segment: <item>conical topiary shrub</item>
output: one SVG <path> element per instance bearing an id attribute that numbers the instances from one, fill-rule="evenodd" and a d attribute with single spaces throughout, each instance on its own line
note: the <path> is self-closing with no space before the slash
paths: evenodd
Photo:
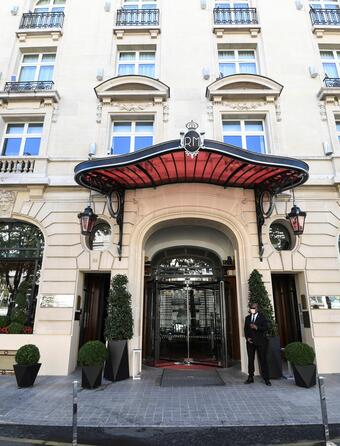
<path id="1" fill-rule="evenodd" d="M 127 288 L 128 280 L 126 275 L 117 274 L 112 280 L 108 299 L 107 314 L 105 322 L 105 329 L 104 333 L 105 337 L 108 342 L 108 359 L 105 364 L 104 377 L 112 381 L 116 381 L 128 378 L 129 374 L 128 355 L 127 340 L 131 339 L 133 335 L 133 321 L 131 303 L 131 295 Z"/>

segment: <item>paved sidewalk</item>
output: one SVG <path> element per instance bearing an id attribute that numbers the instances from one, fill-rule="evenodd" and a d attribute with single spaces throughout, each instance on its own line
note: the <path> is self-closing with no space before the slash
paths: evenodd
<path id="1" fill-rule="evenodd" d="M 307 389 L 296 387 L 293 380 L 272 380 L 272 387 L 266 387 L 258 377 L 252 385 L 243 385 L 245 377 L 237 369 L 227 369 L 220 372 L 226 383 L 226 386 L 196 387 L 160 387 L 161 369 L 146 368 L 143 372 L 142 380 L 138 381 L 129 380 L 113 383 L 105 381 L 103 386 L 95 390 L 79 390 L 78 419 L 80 426 L 115 427 L 162 426 L 248 426 L 320 424 L 321 418 L 318 387 Z M 67 377 L 38 377 L 34 387 L 26 389 L 17 389 L 14 376 L 0 376 L 0 424 L 22 424 L 60 426 L 70 426 L 72 417 L 72 380 L 81 378 L 78 371 Z M 340 423 L 340 374 L 325 375 L 329 423 Z"/>

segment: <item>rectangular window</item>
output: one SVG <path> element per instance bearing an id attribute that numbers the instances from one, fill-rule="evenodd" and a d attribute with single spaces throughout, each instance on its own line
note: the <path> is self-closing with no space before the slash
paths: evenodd
<path id="1" fill-rule="evenodd" d="M 114 121 L 112 128 L 112 140 L 111 153 L 114 155 L 120 155 L 125 154 L 146 148 L 153 144 L 153 121 L 147 120 L 142 120 L 138 121 Z"/>
<path id="2" fill-rule="evenodd" d="M 223 120 L 223 138 L 224 142 L 247 150 L 259 153 L 266 153 L 266 143 L 264 122 L 261 120 Z"/>
<path id="3" fill-rule="evenodd" d="M 151 77 L 155 77 L 155 61 L 156 53 L 153 51 L 120 51 L 118 55 L 117 75 L 121 76 L 124 75 L 143 75 Z"/>
<path id="4" fill-rule="evenodd" d="M 310 6 L 314 9 L 338 9 L 339 7 L 339 5 L 338 0 L 310 0 Z"/>
<path id="5" fill-rule="evenodd" d="M 215 1 L 215 8 L 249 8 L 249 2 L 247 1 L 227 0 L 223 1 Z"/>
<path id="6" fill-rule="evenodd" d="M 66 1 L 67 0 L 38 0 L 34 9 L 35 14 L 36 13 L 55 12 L 63 12 L 65 7 Z"/>
<path id="7" fill-rule="evenodd" d="M 25 123 L 8 123 L 5 130 L 2 147 L 1 154 L 3 156 L 15 157 L 18 156 L 38 156 L 40 148 L 43 126 L 43 122 L 29 122 Z"/>
<path id="8" fill-rule="evenodd" d="M 219 65 L 219 71 L 221 75 L 226 76 L 231 75 L 237 73 L 244 73 L 257 74 L 257 65 L 256 61 L 255 50 L 245 50 L 222 50 L 218 51 Z"/>
<path id="9" fill-rule="evenodd" d="M 324 72 L 325 76 L 326 76 L 330 78 L 339 78 L 340 70 L 340 51 L 334 50 L 324 50 L 320 51 L 320 53 L 321 58 Z"/>
<path id="10" fill-rule="evenodd" d="M 337 138 L 340 144 L 340 120 L 337 120 L 336 123 L 336 130 Z"/>
<path id="11" fill-rule="evenodd" d="M 52 81 L 53 77 L 54 67 L 56 54 L 52 53 L 38 53 L 36 54 L 24 54 L 22 60 L 21 65 L 19 71 L 19 82 L 42 81 Z"/>
<path id="12" fill-rule="evenodd" d="M 124 0 L 123 7 L 125 9 L 156 9 L 157 7 L 157 0 Z"/>

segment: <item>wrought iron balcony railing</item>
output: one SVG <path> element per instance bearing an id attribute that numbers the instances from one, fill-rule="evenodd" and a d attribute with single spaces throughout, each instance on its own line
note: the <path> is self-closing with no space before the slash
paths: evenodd
<path id="1" fill-rule="evenodd" d="M 213 12 L 214 16 L 214 25 L 237 25 L 258 24 L 257 13 L 256 8 L 214 8 Z"/>
<path id="2" fill-rule="evenodd" d="M 117 14 L 116 25 L 119 26 L 159 26 L 159 9 L 121 9 L 117 10 Z"/>
<path id="3" fill-rule="evenodd" d="M 19 29 L 36 29 L 57 28 L 62 28 L 64 21 L 64 12 L 49 12 L 33 13 L 29 13 L 24 13 L 22 17 L 20 22 Z"/>
<path id="4" fill-rule="evenodd" d="M 315 9 L 311 8 L 310 10 L 310 14 L 312 25 L 327 25 L 340 26 L 340 9 Z"/>
<path id="5" fill-rule="evenodd" d="M 340 88 L 340 78 L 333 78 L 325 77 L 324 80 L 325 86 L 329 88 Z"/>
<path id="6" fill-rule="evenodd" d="M 54 82 L 52 81 L 23 81 L 19 82 L 6 82 L 4 89 L 5 92 L 10 93 L 16 93 L 31 92 L 48 90 L 52 90 L 54 86 Z"/>

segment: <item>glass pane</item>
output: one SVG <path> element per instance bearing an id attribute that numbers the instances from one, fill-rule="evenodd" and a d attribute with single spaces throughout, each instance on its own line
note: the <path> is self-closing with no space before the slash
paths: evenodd
<path id="1" fill-rule="evenodd" d="M 238 54 L 239 54 L 239 59 L 255 59 L 255 55 L 254 51 L 250 51 L 240 50 Z"/>
<path id="2" fill-rule="evenodd" d="M 38 0 L 36 4 L 37 6 L 48 5 L 50 4 L 50 0 Z"/>
<path id="3" fill-rule="evenodd" d="M 219 59 L 224 59 L 231 60 L 235 59 L 235 56 L 234 51 L 219 51 Z"/>
<path id="4" fill-rule="evenodd" d="M 54 0 L 53 4 L 54 3 L 56 5 L 64 5 L 66 4 L 66 0 Z"/>
<path id="5" fill-rule="evenodd" d="M 321 58 L 324 59 L 334 59 L 334 55 L 332 51 L 320 51 Z"/>
<path id="6" fill-rule="evenodd" d="M 241 128 L 240 121 L 223 121 L 223 132 L 233 132 L 237 131 L 240 132 L 241 130 Z"/>
<path id="7" fill-rule="evenodd" d="M 34 11 L 36 13 L 40 13 L 49 12 L 49 9 L 47 8 L 42 8 L 38 7 L 40 8 L 35 8 Z"/>
<path id="8" fill-rule="evenodd" d="M 227 136 L 225 135 L 223 139 L 224 141 L 224 143 L 232 145 L 238 147 L 242 148 L 242 137 L 240 136 L 229 135 Z"/>
<path id="9" fill-rule="evenodd" d="M 336 131 L 340 133 L 340 121 L 337 121 L 336 124 Z"/>
<path id="10" fill-rule="evenodd" d="M 62 12 L 64 11 L 64 7 L 54 7 L 50 10 L 53 12 Z"/>
<path id="11" fill-rule="evenodd" d="M 139 59 L 142 60 L 155 60 L 155 53 L 153 52 L 140 52 Z"/>
<path id="12" fill-rule="evenodd" d="M 256 64 L 254 63 L 240 63 L 240 73 L 245 73 L 256 74 Z"/>
<path id="13" fill-rule="evenodd" d="M 246 141 L 247 149 L 254 152 L 261 153 L 265 153 L 265 144 L 264 137 L 259 135 L 260 136 L 248 136 L 246 137 Z"/>
<path id="14" fill-rule="evenodd" d="M 40 144 L 41 138 L 27 138 L 25 142 L 24 151 L 24 155 L 30 156 L 34 156 L 39 154 Z"/>
<path id="15" fill-rule="evenodd" d="M 41 66 L 38 79 L 40 81 L 49 81 L 53 80 L 54 65 L 50 66 Z"/>
<path id="16" fill-rule="evenodd" d="M 24 124 L 8 124 L 6 131 L 7 134 L 22 134 L 24 130 Z"/>
<path id="17" fill-rule="evenodd" d="M 157 7 L 157 5 L 153 4 L 144 4 L 146 5 L 142 5 L 142 9 L 156 9 Z"/>
<path id="18" fill-rule="evenodd" d="M 135 148 L 133 149 L 138 150 L 143 149 L 143 148 L 151 146 L 153 143 L 153 137 L 151 136 L 139 136 L 135 138 Z"/>
<path id="19" fill-rule="evenodd" d="M 282 224 L 277 223 L 273 223 L 270 227 L 269 231 L 269 235 L 271 243 L 276 250 L 290 250 L 292 244 L 290 235 L 288 229 Z"/>
<path id="20" fill-rule="evenodd" d="M 5 138 L 4 143 L 2 155 L 5 156 L 16 156 L 20 154 L 20 152 L 21 138 Z"/>
<path id="21" fill-rule="evenodd" d="M 139 67 L 138 74 L 150 77 L 155 77 L 155 65 L 151 64 L 140 64 Z"/>
<path id="22" fill-rule="evenodd" d="M 89 238 L 89 246 L 91 250 L 97 250 L 102 251 L 108 248 L 110 244 L 111 238 L 111 228 L 109 224 L 107 223 L 100 223 L 95 226 Z"/>
<path id="23" fill-rule="evenodd" d="M 219 64 L 219 70 L 222 75 L 225 76 L 231 75 L 236 73 L 236 64 L 234 63 L 230 63 L 226 64 L 226 63 L 221 64 L 223 63 Z"/>
<path id="24" fill-rule="evenodd" d="M 118 67 L 118 75 L 122 76 L 126 75 L 135 74 L 135 65 L 133 64 L 120 64 Z"/>
<path id="25" fill-rule="evenodd" d="M 36 66 L 24 66 L 26 67 L 22 67 L 20 73 L 19 77 L 19 81 L 21 81 L 30 82 L 35 80 Z"/>
<path id="26" fill-rule="evenodd" d="M 55 61 L 56 55 L 57 54 L 44 54 L 42 57 L 42 62 L 51 62 Z"/>
<path id="27" fill-rule="evenodd" d="M 29 124 L 28 128 L 28 132 L 26 133 L 30 134 L 34 133 L 37 134 L 41 134 L 42 132 L 43 124 L 41 123 L 31 123 L 33 124 Z"/>
<path id="28" fill-rule="evenodd" d="M 119 60 L 124 61 L 126 61 L 135 60 L 136 56 L 136 53 L 134 52 L 120 52 L 119 55 Z"/>
<path id="29" fill-rule="evenodd" d="M 263 123 L 260 121 L 247 121 L 246 120 L 245 125 L 246 132 L 262 132 L 263 130 Z"/>
<path id="30" fill-rule="evenodd" d="M 330 78 L 338 78 L 338 72 L 337 67 L 335 63 L 323 63 L 323 68 L 326 76 L 327 76 Z"/>
<path id="31" fill-rule="evenodd" d="M 144 133 L 152 133 L 153 131 L 153 122 L 137 122 L 136 125 L 136 132 L 139 133 L 143 132 Z"/>
<path id="32" fill-rule="evenodd" d="M 131 122 L 115 122 L 113 128 L 113 132 L 116 133 L 131 133 Z"/>
<path id="33" fill-rule="evenodd" d="M 129 153 L 130 151 L 130 145 L 131 137 L 127 136 L 121 137 L 114 136 L 112 140 L 112 152 L 114 155 L 125 154 Z"/>
<path id="34" fill-rule="evenodd" d="M 24 55 L 22 63 L 34 63 L 38 62 L 39 55 L 37 54 L 35 55 Z"/>

